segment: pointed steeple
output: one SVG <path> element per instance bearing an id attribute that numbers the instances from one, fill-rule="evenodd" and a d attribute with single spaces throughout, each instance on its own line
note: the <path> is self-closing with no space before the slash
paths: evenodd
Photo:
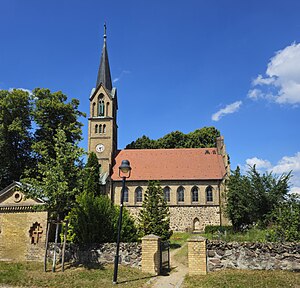
<path id="1" fill-rule="evenodd" d="M 112 89 L 112 84 L 110 70 L 108 56 L 106 42 L 106 22 L 104 25 L 104 34 L 103 39 L 104 37 L 104 42 L 102 50 L 101 58 L 100 63 L 96 85 L 96 90 L 101 83 L 107 89 L 111 91 Z"/>

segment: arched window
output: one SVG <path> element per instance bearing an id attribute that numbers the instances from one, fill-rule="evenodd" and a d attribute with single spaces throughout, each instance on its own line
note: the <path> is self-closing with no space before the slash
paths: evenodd
<path id="1" fill-rule="evenodd" d="M 106 124 L 104 124 L 103 127 L 103 133 L 106 133 Z"/>
<path id="2" fill-rule="evenodd" d="M 104 97 L 103 94 L 100 94 L 98 98 L 98 116 L 104 116 L 105 110 L 104 102 L 103 97 Z"/>
<path id="3" fill-rule="evenodd" d="M 184 189 L 181 185 L 177 190 L 177 201 L 180 202 L 184 202 Z"/>
<path id="4" fill-rule="evenodd" d="M 102 133 L 102 124 L 100 124 L 99 127 L 99 133 Z"/>
<path id="5" fill-rule="evenodd" d="M 194 186 L 191 191 L 192 197 L 192 202 L 197 202 L 199 201 L 199 197 L 198 188 L 195 186 Z"/>
<path id="6" fill-rule="evenodd" d="M 128 202 L 129 200 L 129 196 L 128 187 L 125 187 L 124 196 L 123 200 L 125 201 L 123 202 Z"/>
<path id="7" fill-rule="evenodd" d="M 135 191 L 135 195 L 136 203 L 138 203 L 142 202 L 142 189 L 141 187 L 137 187 Z"/>
<path id="8" fill-rule="evenodd" d="M 166 186 L 163 190 L 164 194 L 164 199 L 168 202 L 170 202 L 170 187 Z"/>
<path id="9" fill-rule="evenodd" d="M 95 128 L 95 133 L 98 133 L 98 125 L 96 123 Z"/>
<path id="10" fill-rule="evenodd" d="M 206 189 L 206 201 L 208 202 L 212 202 L 213 200 L 213 196 L 212 187 L 210 186 L 209 185 Z"/>

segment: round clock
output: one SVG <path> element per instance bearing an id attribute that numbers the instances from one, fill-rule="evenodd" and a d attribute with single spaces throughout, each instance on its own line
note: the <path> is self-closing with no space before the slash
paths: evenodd
<path id="1" fill-rule="evenodd" d="M 105 148 L 103 144 L 98 144 L 96 147 L 96 151 L 99 153 L 103 152 Z"/>

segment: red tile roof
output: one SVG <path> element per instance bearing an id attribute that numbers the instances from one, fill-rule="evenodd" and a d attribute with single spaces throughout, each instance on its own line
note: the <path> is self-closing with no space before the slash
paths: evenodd
<path id="1" fill-rule="evenodd" d="M 116 163 L 113 168 L 112 179 L 116 181 L 120 180 L 118 168 L 120 165 L 122 160 L 129 160 L 132 168 L 130 180 L 214 180 L 223 179 L 225 172 L 224 164 L 221 155 L 218 155 L 216 148 L 191 148 L 187 149 L 128 149 L 118 151 L 116 158 Z"/>

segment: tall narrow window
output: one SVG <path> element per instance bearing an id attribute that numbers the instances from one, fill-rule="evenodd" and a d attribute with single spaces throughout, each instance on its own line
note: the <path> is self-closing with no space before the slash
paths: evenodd
<path id="1" fill-rule="evenodd" d="M 103 127 L 103 133 L 106 133 L 106 124 L 104 124 Z"/>
<path id="2" fill-rule="evenodd" d="M 104 116 L 105 110 L 104 102 L 103 98 L 103 94 L 101 94 L 98 98 L 98 116 Z"/>
<path id="3" fill-rule="evenodd" d="M 163 189 L 164 193 L 164 199 L 168 202 L 170 202 L 170 188 L 167 186 Z"/>
<path id="4" fill-rule="evenodd" d="M 209 185 L 206 189 L 206 201 L 208 202 L 212 202 L 213 200 L 213 196 L 212 187 L 210 186 Z"/>
<path id="5" fill-rule="evenodd" d="M 100 124 L 99 127 L 99 133 L 102 133 L 102 124 Z"/>
<path id="6" fill-rule="evenodd" d="M 136 203 L 141 203 L 142 201 L 142 189 L 141 187 L 137 187 L 135 191 L 135 195 Z"/>
<path id="7" fill-rule="evenodd" d="M 124 193 L 124 202 L 128 202 L 129 200 L 128 186 L 127 188 L 126 186 Z"/>
<path id="8" fill-rule="evenodd" d="M 95 133 L 98 133 L 98 124 L 96 124 L 95 127 Z"/>
<path id="9" fill-rule="evenodd" d="M 180 202 L 184 202 L 184 189 L 181 185 L 177 190 L 177 201 Z"/>
<path id="10" fill-rule="evenodd" d="M 108 116 L 109 110 L 109 102 L 107 102 L 106 105 L 106 116 Z"/>
<path id="11" fill-rule="evenodd" d="M 195 185 L 192 189 L 191 194 L 192 192 L 192 202 L 198 202 L 199 200 L 199 196 L 198 189 Z"/>
<path id="12" fill-rule="evenodd" d="M 92 117 L 96 116 L 95 115 L 95 108 L 96 104 L 95 101 L 92 105 Z"/>

